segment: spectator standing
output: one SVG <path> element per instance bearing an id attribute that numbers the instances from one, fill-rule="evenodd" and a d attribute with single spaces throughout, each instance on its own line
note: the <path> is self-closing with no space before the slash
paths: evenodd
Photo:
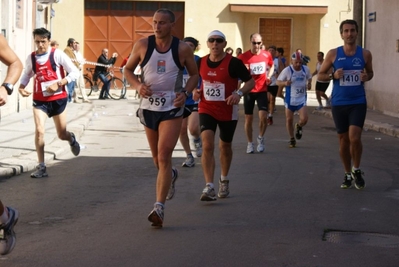
<path id="1" fill-rule="evenodd" d="M 73 38 L 69 38 L 67 42 L 67 46 L 64 50 L 64 52 L 72 61 L 75 66 L 79 69 L 79 63 L 74 52 L 74 47 L 76 43 L 75 39 Z M 67 84 L 68 92 L 68 102 L 71 102 L 73 97 L 74 102 L 77 103 L 79 102 L 75 92 L 74 90 L 76 82 L 77 81 L 72 81 Z"/>
<path id="2" fill-rule="evenodd" d="M 80 46 L 79 42 L 76 41 L 74 45 L 74 53 L 76 57 L 77 62 L 79 63 L 79 67 L 80 75 L 78 79 L 77 78 L 76 86 L 79 90 L 82 96 L 83 102 L 84 103 L 91 103 L 91 102 L 88 98 L 85 87 L 85 82 L 83 74 L 83 68 L 85 61 L 84 57 L 83 56 L 80 52 Z M 77 99 L 76 91 L 75 94 L 75 95 Z"/>
<path id="3" fill-rule="evenodd" d="M 109 53 L 107 48 L 102 49 L 102 53 L 99 57 L 97 61 L 98 64 L 96 66 L 94 76 L 96 81 L 98 77 L 102 81 L 103 85 L 100 94 L 99 99 L 103 100 L 105 99 L 109 99 L 109 93 L 111 82 L 109 78 L 108 80 L 107 74 L 109 70 L 110 67 L 115 64 L 118 54 L 114 52 L 111 58 L 108 58 L 108 53 Z"/>

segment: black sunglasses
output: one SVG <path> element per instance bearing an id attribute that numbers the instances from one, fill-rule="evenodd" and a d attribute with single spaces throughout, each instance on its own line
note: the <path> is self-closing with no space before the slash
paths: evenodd
<path id="1" fill-rule="evenodd" d="M 259 45 L 263 42 L 252 42 L 253 45 Z"/>
<path id="2" fill-rule="evenodd" d="M 209 38 L 208 41 L 209 43 L 213 43 L 215 41 L 218 43 L 223 43 L 224 41 L 224 39 L 222 38 Z"/>

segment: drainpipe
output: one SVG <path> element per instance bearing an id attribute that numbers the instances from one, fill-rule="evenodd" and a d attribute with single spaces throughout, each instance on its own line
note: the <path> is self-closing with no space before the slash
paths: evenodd
<path id="1" fill-rule="evenodd" d="M 358 22 L 359 29 L 357 41 L 357 45 L 363 47 L 363 0 L 353 0 L 353 19 Z"/>

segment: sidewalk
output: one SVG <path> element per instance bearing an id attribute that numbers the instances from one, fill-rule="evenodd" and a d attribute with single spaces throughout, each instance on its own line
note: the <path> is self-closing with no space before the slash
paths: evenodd
<path id="1" fill-rule="evenodd" d="M 0 122 L 0 177 L 8 177 L 20 174 L 24 172 L 30 172 L 35 169 L 38 164 L 34 140 L 34 136 L 35 128 L 32 109 L 28 109 L 2 118 Z M 93 103 L 87 103 L 81 104 L 71 103 L 67 105 L 66 115 L 67 113 L 67 130 L 73 132 L 78 140 L 88 125 L 92 117 Z M 54 123 L 52 118 L 47 118 L 45 125 L 45 161 L 49 162 L 65 151 L 70 149 L 68 142 L 60 140 L 57 135 Z"/>
<path id="2" fill-rule="evenodd" d="M 32 110 L 28 109 L 0 119 L 0 177 L 9 177 L 34 170 L 37 164 L 37 159 L 34 142 L 34 124 Z M 86 103 L 82 104 L 76 104 L 72 103 L 67 105 L 67 130 L 73 132 L 78 140 L 89 124 L 96 104 L 98 105 L 98 100 L 94 100 L 91 104 Z M 386 115 L 376 111 L 368 110 L 364 130 L 371 130 L 395 137 L 399 137 L 399 118 Z M 57 136 L 54 124 L 52 119 L 47 119 L 45 126 L 46 127 L 45 142 L 45 161 L 48 162 L 70 149 L 67 142 L 59 140 Z M 308 95 L 308 110 L 314 114 L 332 118 L 330 109 L 319 110 L 313 110 L 317 106 L 317 102 L 314 93 L 310 92 Z M 277 105 L 282 105 L 281 99 L 277 99 Z M 130 100 L 121 100 L 125 102 Z"/>

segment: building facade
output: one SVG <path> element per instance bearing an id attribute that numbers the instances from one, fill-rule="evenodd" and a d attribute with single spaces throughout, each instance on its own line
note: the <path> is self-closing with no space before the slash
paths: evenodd
<path id="1" fill-rule="evenodd" d="M 339 30 L 340 21 L 354 18 L 353 2 L 361 3 L 364 14 L 376 11 L 379 19 L 373 23 L 368 23 L 368 18 L 364 15 L 364 46 L 374 54 L 375 76 L 373 80 L 366 84 L 369 107 L 379 110 L 391 115 L 397 115 L 399 107 L 392 79 L 386 79 L 388 74 L 392 75 L 398 54 L 395 50 L 396 40 L 394 26 L 399 19 L 393 13 L 399 5 L 396 0 L 385 0 L 382 4 L 374 0 L 311 0 L 303 1 L 289 0 L 213 1 L 209 0 L 163 1 L 100 0 L 38 0 L 34 1 L 22 0 L 1 1 L 4 2 L 24 2 L 27 6 L 31 5 L 31 18 L 26 14 L 25 28 L 21 30 L 25 37 L 14 36 L 18 39 L 24 38 L 25 49 L 15 47 L 21 51 L 21 59 L 25 60 L 27 53 L 33 49 L 31 34 L 32 28 L 44 26 L 52 31 L 53 38 L 59 42 L 61 50 L 65 48 L 67 39 L 72 37 L 83 44 L 82 49 L 86 60 L 95 62 L 104 47 L 120 55 L 115 65 L 119 65 L 130 52 L 135 42 L 140 38 L 152 34 L 152 16 L 155 10 L 164 7 L 171 9 L 176 15 L 176 24 L 174 35 L 180 38 L 191 35 L 200 41 L 202 52 L 207 53 L 206 41 L 208 33 L 215 29 L 221 30 L 227 37 L 227 45 L 235 49 L 239 47 L 245 51 L 250 49 L 249 36 L 255 32 L 261 33 L 265 46 L 274 45 L 285 48 L 285 57 L 289 58 L 292 52 L 299 48 L 312 59 L 309 65 L 312 71 L 315 69 L 317 52 L 321 51 L 327 53 L 329 49 L 342 45 Z M 379 48 L 381 42 L 388 38 L 393 39 L 388 42 L 393 45 L 388 54 L 382 54 L 387 50 Z M 388 69 L 381 73 L 380 69 Z"/>

